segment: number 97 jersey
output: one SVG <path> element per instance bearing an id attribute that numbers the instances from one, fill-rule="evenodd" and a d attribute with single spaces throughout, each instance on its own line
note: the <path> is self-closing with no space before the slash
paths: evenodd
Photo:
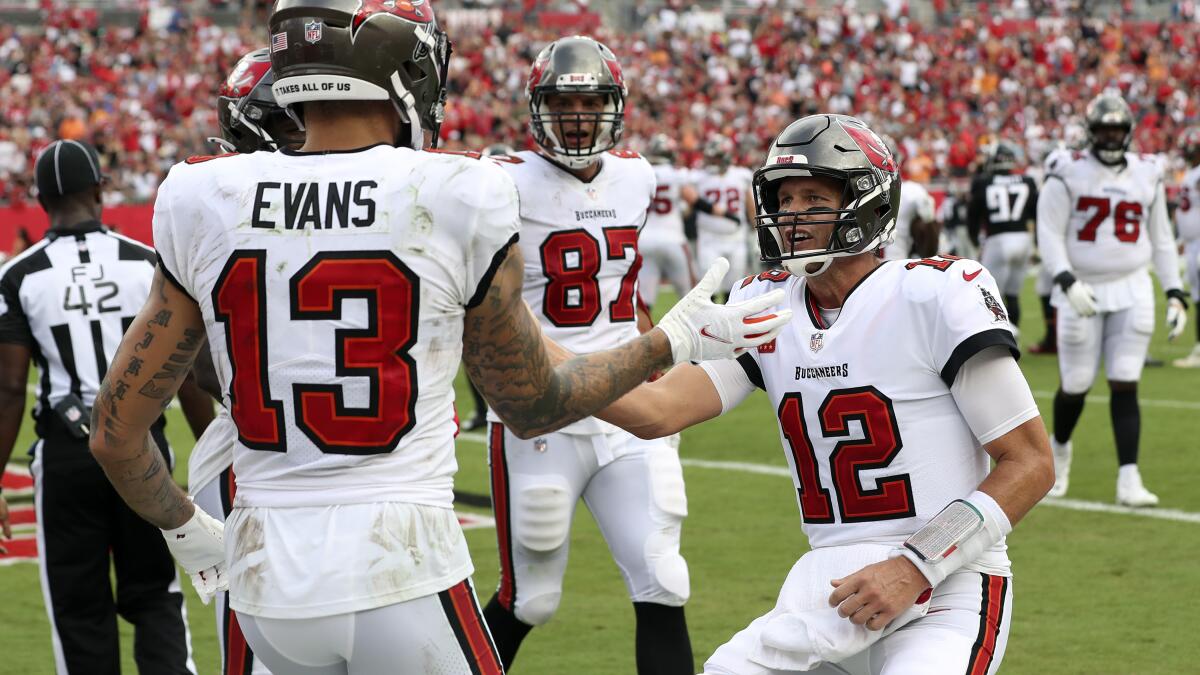
<path id="1" fill-rule="evenodd" d="M 990 459 L 981 446 L 994 438 L 976 438 L 949 391 L 961 366 L 972 356 L 991 346 L 1018 352 L 998 290 L 990 274 L 977 262 L 947 257 L 883 263 L 853 289 L 834 321 L 818 309 L 803 279 L 773 269 L 734 285 L 730 295 L 731 304 L 782 287 L 796 316 L 777 340 L 738 358 L 750 382 L 767 392 L 779 424 L 781 441 L 791 469 L 806 534 L 812 547 L 867 543 L 900 544 L 951 501 L 969 495 L 989 473 Z M 1007 565 L 1001 542 L 989 564 L 1002 568 Z"/>
<path id="2" fill-rule="evenodd" d="M 154 235 L 164 274 L 199 304 L 226 401 L 239 433 L 234 455 L 239 507 L 282 507 L 394 501 L 450 508 L 454 462 L 453 380 L 460 362 L 465 309 L 480 301 L 518 228 L 516 193 L 511 180 L 489 161 L 375 145 L 356 152 L 323 154 L 256 153 L 189 161 L 174 167 L 160 189 L 155 206 Z"/>

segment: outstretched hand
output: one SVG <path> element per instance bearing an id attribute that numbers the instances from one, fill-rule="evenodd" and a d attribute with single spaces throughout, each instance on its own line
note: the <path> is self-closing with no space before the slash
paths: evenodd
<path id="1" fill-rule="evenodd" d="M 738 303 L 719 305 L 712 302 L 712 297 L 728 270 L 729 262 L 719 257 L 709 269 L 701 281 L 670 310 L 658 326 L 669 338 L 674 362 L 717 360 L 734 358 L 744 352 L 775 339 L 791 319 L 793 311 L 787 308 L 764 314 L 769 308 L 784 303 L 784 291 L 779 289 Z"/>

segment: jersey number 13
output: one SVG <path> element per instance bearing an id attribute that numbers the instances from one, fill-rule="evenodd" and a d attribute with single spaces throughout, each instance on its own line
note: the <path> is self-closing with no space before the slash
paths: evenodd
<path id="1" fill-rule="evenodd" d="M 261 250 L 234 251 L 211 293 L 216 317 L 226 327 L 226 344 L 233 373 L 230 385 L 231 414 L 238 428 L 240 442 L 252 449 L 282 452 L 287 450 L 283 401 L 273 398 L 269 383 L 267 312 L 288 310 L 291 321 L 340 321 L 344 299 L 365 299 L 369 324 L 364 328 L 343 328 L 335 331 L 336 376 L 368 378 L 370 404 L 364 408 L 347 407 L 341 385 L 293 382 L 291 394 L 296 425 L 323 453 L 360 455 L 389 453 L 414 425 L 417 390 L 416 364 L 408 352 L 417 343 L 419 277 L 391 252 L 328 251 L 317 254 L 289 279 L 289 308 L 269 307 L 266 285 L 266 252 Z"/>

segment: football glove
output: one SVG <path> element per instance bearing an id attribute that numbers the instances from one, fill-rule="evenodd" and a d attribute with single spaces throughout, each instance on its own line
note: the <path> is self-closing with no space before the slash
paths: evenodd
<path id="1" fill-rule="evenodd" d="M 162 532 L 172 555 L 190 576 L 193 584 L 202 601 L 207 605 L 214 594 L 228 590 L 228 578 L 226 570 L 225 548 L 223 542 L 223 524 L 196 507 L 193 516 L 181 527 Z"/>
<path id="2" fill-rule="evenodd" d="M 1187 323 L 1187 310 L 1188 306 L 1185 294 L 1179 289 L 1171 289 L 1166 292 L 1167 298 L 1166 323 L 1168 327 L 1167 339 L 1172 342 L 1181 335 Z"/>
<path id="3" fill-rule="evenodd" d="M 1090 286 L 1084 282 L 1077 280 L 1071 272 L 1063 271 L 1055 277 L 1055 281 L 1065 293 L 1069 302 L 1075 311 L 1082 317 L 1092 317 L 1098 312 L 1098 308 L 1095 296 Z"/>
<path id="4" fill-rule="evenodd" d="M 701 281 L 670 310 L 657 327 L 667 335 L 671 345 L 674 362 L 717 360 L 734 358 L 744 352 L 775 339 L 791 319 L 792 310 L 786 309 L 759 315 L 769 308 L 784 301 L 784 291 L 778 289 L 736 304 L 716 305 L 711 299 L 728 270 L 729 264 L 725 258 L 719 258 L 709 269 Z"/>

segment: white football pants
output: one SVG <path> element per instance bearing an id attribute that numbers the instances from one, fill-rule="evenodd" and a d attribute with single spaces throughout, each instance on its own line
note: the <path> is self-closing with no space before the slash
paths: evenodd
<path id="1" fill-rule="evenodd" d="M 734 283 L 742 279 L 747 273 L 747 242 L 742 232 L 720 235 L 699 231 L 697 243 L 698 274 L 703 275 L 718 257 L 725 257 L 730 263 L 729 269 L 724 278 L 718 286 L 718 293 L 728 294 Z"/>
<path id="2" fill-rule="evenodd" d="M 997 286 L 1004 296 L 1019 296 L 1033 250 L 1033 238 L 1029 232 L 1003 232 L 988 236 L 982 244 L 980 262 L 995 278 Z"/>
<path id="3" fill-rule="evenodd" d="M 837 664 L 825 663 L 807 672 L 824 675 L 991 675 L 997 672 L 1005 652 L 1010 628 L 1012 593 L 1012 578 L 961 571 L 950 575 L 933 593 L 927 615 L 913 621 L 856 655 Z M 704 675 L 793 675 L 796 671 L 781 671 L 764 667 L 750 659 L 761 639 L 762 629 L 773 614 L 769 613 L 757 619 L 719 648 L 705 664 Z"/>
<path id="4" fill-rule="evenodd" d="M 489 428 L 489 459 L 501 568 L 497 600 L 523 622 L 535 626 L 548 622 L 559 606 L 568 555 L 570 527 L 578 500 L 582 498 L 595 519 L 622 574 L 631 600 L 680 607 L 688 600 L 690 589 L 687 564 L 679 552 L 681 526 L 687 510 L 682 471 L 676 448 L 666 439 L 644 441 L 624 431 L 591 435 L 555 433 L 523 441 L 497 422 Z"/>
<path id="5" fill-rule="evenodd" d="M 652 308 L 655 304 L 661 282 L 665 279 L 670 283 L 678 297 L 682 298 L 697 282 L 690 248 L 684 239 L 674 240 L 651 238 L 639 239 L 639 253 L 642 258 L 642 266 L 639 275 L 639 291 L 644 302 Z"/>
<path id="6" fill-rule="evenodd" d="M 1070 394 L 1082 394 L 1089 390 L 1093 383 L 1102 357 L 1104 361 L 1108 380 L 1133 383 L 1139 380 L 1153 333 L 1155 305 L 1152 293 L 1148 294 L 1130 308 L 1114 312 L 1101 312 L 1091 317 L 1081 317 L 1069 303 L 1058 306 L 1057 333 L 1059 371 L 1063 392 Z"/>

